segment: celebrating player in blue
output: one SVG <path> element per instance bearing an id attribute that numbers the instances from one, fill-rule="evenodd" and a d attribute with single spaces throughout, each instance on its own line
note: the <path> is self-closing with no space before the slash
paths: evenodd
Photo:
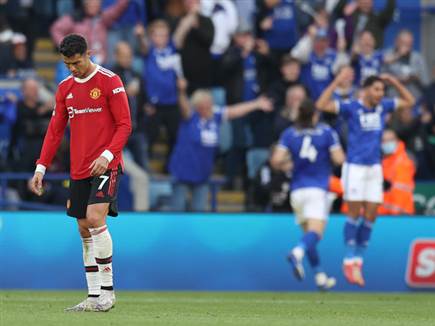
<path id="1" fill-rule="evenodd" d="M 322 290 L 327 290 L 335 285 L 335 279 L 329 276 L 322 270 L 317 249 L 317 245 L 323 234 L 326 224 L 330 206 L 327 196 L 329 179 L 331 174 L 331 161 L 337 165 L 341 165 L 345 159 L 343 151 L 339 143 L 337 134 L 327 125 L 318 123 L 318 114 L 312 101 L 308 99 L 302 102 L 300 107 L 296 126 L 288 128 L 284 131 L 277 147 L 273 154 L 271 162 L 273 167 L 279 167 L 286 159 L 289 153 L 293 162 L 293 174 L 291 184 L 291 204 L 297 218 L 297 223 L 301 225 L 304 234 L 298 245 L 292 249 L 288 258 L 293 267 L 295 275 L 301 281 L 304 277 L 303 259 L 305 255 L 314 271 L 316 285 Z"/>
<path id="2" fill-rule="evenodd" d="M 332 101 L 333 92 L 343 80 L 353 78 L 353 69 L 346 67 L 338 75 L 316 102 L 316 106 L 319 110 L 338 114 L 348 122 L 348 140 L 347 159 L 342 171 L 342 180 L 344 191 L 344 198 L 348 206 L 348 218 L 344 227 L 344 235 L 346 250 L 343 266 L 344 275 L 349 282 L 361 286 L 365 284 L 362 274 L 363 255 L 371 235 L 372 225 L 375 221 L 378 205 L 383 201 L 383 178 L 381 162 L 381 139 L 387 115 L 397 109 L 410 109 L 415 104 L 415 100 L 411 93 L 393 76 L 386 74 L 368 77 L 363 84 L 363 89 L 360 98 L 344 101 Z M 384 98 L 386 84 L 390 85 L 396 89 L 399 94 L 399 98 Z"/>

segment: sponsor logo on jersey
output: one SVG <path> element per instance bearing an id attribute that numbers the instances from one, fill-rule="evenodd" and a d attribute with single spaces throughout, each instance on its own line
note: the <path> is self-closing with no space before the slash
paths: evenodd
<path id="1" fill-rule="evenodd" d="M 117 88 L 116 88 L 112 90 L 113 94 L 117 94 L 121 92 L 125 92 L 125 91 L 124 87 L 119 87 Z"/>
<path id="2" fill-rule="evenodd" d="M 104 193 L 102 191 L 98 191 L 95 196 L 98 198 L 104 198 Z"/>
<path id="3" fill-rule="evenodd" d="M 73 98 L 73 94 L 71 93 L 69 93 L 66 98 L 67 99 L 72 99 Z"/>
<path id="4" fill-rule="evenodd" d="M 90 97 L 95 100 L 99 98 L 101 95 L 101 90 L 98 88 L 93 88 L 90 92 Z"/>
<path id="5" fill-rule="evenodd" d="M 433 239 L 416 239 L 411 245 L 408 258 L 406 277 L 406 282 L 408 286 L 416 288 L 435 288 L 435 238 Z"/>
<path id="6" fill-rule="evenodd" d="M 75 115 L 91 113 L 97 113 L 102 112 L 102 108 L 101 107 L 97 108 L 92 108 L 76 109 L 72 107 L 67 107 L 67 109 L 68 115 L 70 119 L 74 118 Z"/>

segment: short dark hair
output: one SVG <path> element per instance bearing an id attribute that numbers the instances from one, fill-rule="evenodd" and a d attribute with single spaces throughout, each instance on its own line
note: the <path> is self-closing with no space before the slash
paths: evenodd
<path id="1" fill-rule="evenodd" d="M 363 81 L 362 87 L 365 88 L 372 86 L 374 83 L 379 82 L 380 82 L 385 85 L 383 80 L 380 77 L 373 75 L 368 77 Z"/>
<path id="2" fill-rule="evenodd" d="M 315 104 L 312 100 L 307 98 L 302 101 L 299 108 L 298 117 L 296 123 L 297 127 L 302 129 L 305 128 L 311 128 L 314 126 L 313 123 L 313 119 L 314 115 L 316 112 Z"/>
<path id="3" fill-rule="evenodd" d="M 82 36 L 78 34 L 70 34 L 63 38 L 63 39 L 60 44 L 59 48 L 59 52 L 64 56 L 67 57 L 71 57 L 77 54 L 78 54 L 82 55 L 86 53 L 88 47 L 87 44 L 86 39 Z"/>
<path id="4" fill-rule="evenodd" d="M 301 63 L 297 58 L 290 56 L 292 55 L 287 54 L 283 56 L 281 60 L 281 66 L 284 66 L 288 64 L 296 64 L 300 65 Z"/>

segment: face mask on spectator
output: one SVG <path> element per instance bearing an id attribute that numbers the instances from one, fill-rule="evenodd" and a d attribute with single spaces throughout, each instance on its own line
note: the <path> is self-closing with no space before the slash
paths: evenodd
<path id="1" fill-rule="evenodd" d="M 390 141 L 382 143 L 382 152 L 386 155 L 390 155 L 394 153 L 396 151 L 397 147 L 397 142 L 395 141 Z"/>

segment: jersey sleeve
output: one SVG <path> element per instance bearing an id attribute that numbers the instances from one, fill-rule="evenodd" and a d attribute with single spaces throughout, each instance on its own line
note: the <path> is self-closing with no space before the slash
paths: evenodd
<path id="1" fill-rule="evenodd" d="M 338 135 L 332 128 L 328 128 L 327 137 L 328 135 L 328 147 L 330 151 L 334 150 L 341 147 Z"/>
<path id="2" fill-rule="evenodd" d="M 336 106 L 338 115 L 339 115 L 346 119 L 350 117 L 352 105 L 353 102 L 349 100 L 336 100 Z"/>
<path id="3" fill-rule="evenodd" d="M 214 106 L 213 109 L 214 118 L 219 125 L 225 120 L 227 120 L 227 116 L 226 107 L 220 106 Z"/>
<path id="4" fill-rule="evenodd" d="M 63 137 L 68 120 L 68 111 L 65 105 L 64 97 L 58 87 L 55 97 L 55 107 L 46 133 L 41 151 L 40 156 L 36 163 L 42 165 L 46 168 L 49 167 L 55 155 Z"/>
<path id="5" fill-rule="evenodd" d="M 389 113 L 394 111 L 397 109 L 399 100 L 396 98 L 386 98 L 382 100 L 382 106 L 384 109 L 385 113 Z"/>
<path id="6" fill-rule="evenodd" d="M 110 79 L 109 89 L 108 89 L 107 93 L 109 108 L 114 119 L 115 127 L 115 132 L 110 143 L 110 144 L 106 150 L 110 152 L 110 155 L 102 155 L 107 158 L 111 155 L 113 155 L 110 160 L 121 155 L 122 150 L 126 143 L 131 132 L 131 121 L 129 105 L 125 89 L 120 78 L 116 75 Z"/>

